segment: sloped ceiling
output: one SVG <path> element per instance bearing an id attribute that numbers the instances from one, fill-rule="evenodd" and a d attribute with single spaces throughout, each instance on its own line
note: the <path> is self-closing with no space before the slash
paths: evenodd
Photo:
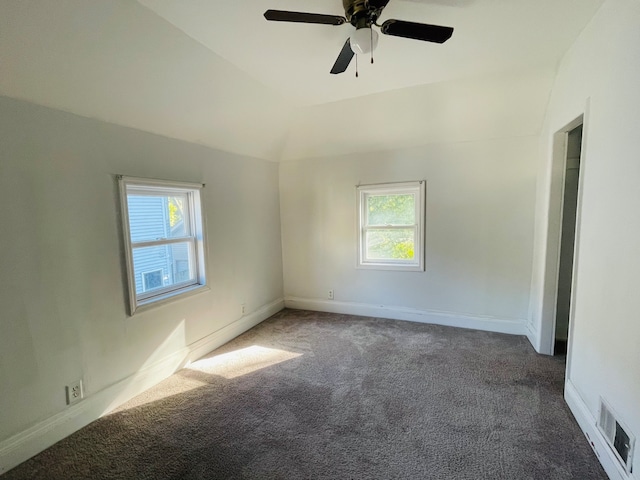
<path id="1" fill-rule="evenodd" d="M 299 105 L 321 104 L 391 90 L 537 65 L 557 62 L 601 4 L 602 0 L 390 0 L 379 22 L 392 18 L 455 27 L 453 38 L 441 45 L 382 35 L 375 53 L 375 62 L 372 66 L 367 55 L 359 61 L 360 76 L 354 77 L 355 61 L 344 75 L 330 75 L 329 71 L 345 41 L 354 30 L 351 25 L 331 26 L 266 21 L 262 15 L 267 8 L 344 15 L 342 0 L 247 0 L 226 2 L 205 0 L 138 0 L 143 4 L 225 59 Z"/>
<path id="2" fill-rule="evenodd" d="M 342 101 L 302 108 L 295 111 L 288 140 L 281 156 L 282 161 L 316 157 L 328 157 L 342 154 L 391 150 L 434 143 L 463 142 L 490 139 L 539 135 L 555 74 L 555 67 L 548 66 L 489 75 L 475 76 L 451 81 L 406 88 Z"/>
<path id="3" fill-rule="evenodd" d="M 267 22 L 262 15 L 266 8 L 342 14 L 341 0 L 258 0 L 228 1 L 196 0 L 118 0 L 87 2 L 83 0 L 27 0 L 0 2 L 0 94 L 95 118 L 237 153 L 272 160 L 291 159 L 380 148 L 434 139 L 437 127 L 426 140 L 420 128 L 440 125 L 440 118 L 454 130 L 482 131 L 474 127 L 499 113 L 505 126 L 512 115 L 503 111 L 514 97 L 499 92 L 518 91 L 518 99 L 531 98 L 514 106 L 522 117 L 529 116 L 523 131 L 538 130 L 557 63 L 598 8 L 603 0 L 391 0 L 382 17 L 454 26 L 455 32 L 450 42 L 438 45 L 381 35 L 375 65 L 361 60 L 359 79 L 353 76 L 353 64 L 345 74 L 331 76 L 328 72 L 352 27 L 346 24 L 340 27 Z M 493 102 L 480 101 L 486 115 L 478 115 L 478 97 L 487 93 Z M 444 112 L 455 113 L 461 121 L 453 125 Z"/>
<path id="4" fill-rule="evenodd" d="M 269 159 L 278 158 L 286 137 L 292 105 L 288 100 L 239 69 L 135 1 L 27 0 L 0 2 L 0 94 L 106 121 L 245 155 Z"/>

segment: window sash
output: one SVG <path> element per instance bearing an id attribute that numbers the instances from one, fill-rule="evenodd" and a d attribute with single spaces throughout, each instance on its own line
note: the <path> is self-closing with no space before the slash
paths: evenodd
<path id="1" fill-rule="evenodd" d="M 147 300 L 154 297 L 165 295 L 171 292 L 180 290 L 190 286 L 197 285 L 199 276 L 198 263 L 196 260 L 197 252 L 196 250 L 197 246 L 195 237 L 187 237 L 175 240 L 171 239 L 162 240 L 151 242 L 144 242 L 132 243 L 132 252 L 137 248 L 143 248 L 147 247 L 171 245 L 178 243 L 188 243 L 188 261 L 190 266 L 190 270 L 193 269 L 193 277 L 185 281 L 174 283 L 161 288 L 145 291 L 138 293 L 136 290 L 136 296 L 138 301 Z M 136 274 L 134 267 L 134 275 Z"/>
<path id="2" fill-rule="evenodd" d="M 154 240 L 145 241 L 137 242 L 130 242 L 133 249 L 137 248 L 141 248 L 155 246 L 168 245 L 176 243 L 181 243 L 186 242 L 195 243 L 196 239 L 195 236 L 188 236 L 182 237 L 161 238 Z"/>
<path id="3" fill-rule="evenodd" d="M 418 191 L 417 193 L 413 187 L 409 189 L 398 189 L 390 191 L 385 189 L 384 191 L 372 193 L 368 192 L 364 194 L 363 212 L 365 221 L 363 222 L 365 227 L 369 228 L 378 227 L 386 227 L 399 226 L 407 228 L 417 225 L 416 219 L 419 217 L 420 208 Z M 414 209 L 413 216 L 414 222 L 410 224 L 402 224 L 398 223 L 382 225 L 370 225 L 369 199 L 372 197 L 389 196 L 406 196 L 409 195 L 413 197 Z"/>
<path id="4" fill-rule="evenodd" d="M 203 204 L 200 192 L 204 185 L 200 184 L 144 179 L 133 177 L 118 176 L 120 190 L 121 208 L 126 260 L 130 310 L 130 315 L 134 315 L 139 309 L 161 304 L 173 298 L 201 291 L 207 288 L 205 274 L 206 254 Z M 176 237 L 152 239 L 132 242 L 128 199 L 128 195 L 141 196 L 158 196 L 162 197 L 179 196 L 186 197 L 183 213 L 184 222 L 186 235 Z M 172 245 L 178 243 L 188 243 L 188 254 L 183 260 L 189 261 L 189 279 L 160 288 L 138 294 L 136 286 L 136 275 L 133 254 L 134 250 L 139 248 Z M 172 274 L 175 275 L 175 266 L 171 262 Z"/>
<path id="5" fill-rule="evenodd" d="M 424 219 L 425 197 L 425 181 L 411 182 L 357 186 L 359 207 L 358 216 L 358 233 L 359 239 L 358 246 L 358 267 L 364 267 L 378 269 L 391 269 L 424 271 Z M 414 195 L 414 223 L 409 224 L 369 225 L 369 198 L 373 196 L 392 196 L 395 195 Z M 370 258 L 367 246 L 367 233 L 375 231 L 406 230 L 413 229 L 413 238 L 414 256 L 410 259 L 378 258 Z"/>
<path id="6" fill-rule="evenodd" d="M 198 263 L 196 260 L 196 239 L 192 232 L 192 226 L 194 223 L 192 219 L 192 212 L 194 211 L 193 200 L 193 194 L 183 189 L 162 187 L 154 188 L 135 186 L 127 188 L 127 197 L 131 195 L 138 196 L 144 195 L 145 196 L 167 198 L 173 196 L 182 195 L 186 196 L 186 202 L 184 216 L 186 221 L 185 225 L 187 232 L 192 235 L 179 237 L 162 237 L 155 240 L 150 240 L 134 242 L 130 242 L 132 253 L 135 249 L 149 247 L 170 245 L 187 242 L 189 244 L 188 253 L 188 259 L 190 266 L 193 266 L 194 272 L 193 278 L 183 282 L 177 282 L 164 287 L 138 293 L 136 288 L 136 297 L 138 301 L 147 300 L 154 297 L 164 295 L 194 285 L 198 284 Z M 134 267 L 134 275 L 136 274 Z"/>
<path id="7" fill-rule="evenodd" d="M 406 226 L 397 226 L 381 227 L 377 226 L 373 227 L 363 227 L 361 241 L 362 257 L 361 262 L 364 264 L 378 264 L 383 263 L 403 265 L 415 265 L 418 257 L 416 250 L 419 248 L 419 241 L 418 237 L 419 231 L 418 225 L 408 225 Z M 371 231 L 383 231 L 386 230 L 412 230 L 412 234 L 414 250 L 414 257 L 409 259 L 393 258 L 375 258 L 369 256 L 369 249 L 367 243 L 368 236 L 367 233 Z"/>
<path id="8" fill-rule="evenodd" d="M 160 297 L 177 290 L 180 290 L 190 286 L 197 285 L 197 281 L 187 281 L 173 284 L 165 287 L 151 290 L 138 294 L 137 297 L 138 301 L 148 300 L 155 297 Z"/>
<path id="9" fill-rule="evenodd" d="M 391 230 L 398 229 L 396 230 L 413 229 L 418 229 L 418 225 L 416 224 L 409 224 L 405 225 L 396 225 L 374 226 L 364 226 L 362 227 L 363 231 L 378 230 Z"/>

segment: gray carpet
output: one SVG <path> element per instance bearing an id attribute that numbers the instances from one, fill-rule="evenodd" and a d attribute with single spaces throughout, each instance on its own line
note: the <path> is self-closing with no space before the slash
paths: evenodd
<path id="1" fill-rule="evenodd" d="M 474 479 L 603 479 L 607 478 L 562 398 L 564 359 L 538 356 L 523 337 L 389 320 L 302 311 L 284 310 L 255 328 L 119 408 L 2 476 L 2 480 L 21 479 Z"/>

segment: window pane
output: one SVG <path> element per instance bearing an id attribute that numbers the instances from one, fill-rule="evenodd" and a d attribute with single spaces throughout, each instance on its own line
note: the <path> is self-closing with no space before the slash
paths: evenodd
<path id="1" fill-rule="evenodd" d="M 377 229 L 366 232 L 366 260 L 373 260 L 391 259 L 396 260 L 413 260 L 415 256 L 414 252 L 415 246 L 415 236 L 414 229 Z"/>
<path id="2" fill-rule="evenodd" d="M 391 194 L 387 195 L 367 195 L 367 225 L 372 226 L 397 225 L 415 225 L 415 196 L 412 194 Z"/>
<path id="3" fill-rule="evenodd" d="M 127 194 L 131 241 L 136 242 L 188 236 L 190 231 L 188 223 L 189 218 L 188 209 L 188 200 L 187 195 L 157 195 Z"/>
<path id="4" fill-rule="evenodd" d="M 172 285 L 185 282 L 196 282 L 193 264 L 193 251 L 191 242 L 180 242 L 175 244 L 136 248 L 133 249 L 133 260 L 136 285 L 136 291 L 138 295 L 151 291 L 172 286 Z"/>

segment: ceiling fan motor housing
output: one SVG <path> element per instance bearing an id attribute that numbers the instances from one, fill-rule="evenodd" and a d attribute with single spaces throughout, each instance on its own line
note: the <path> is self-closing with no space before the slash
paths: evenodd
<path id="1" fill-rule="evenodd" d="M 370 6 L 368 0 L 343 0 L 343 6 L 345 11 L 345 15 L 347 19 L 356 29 L 369 27 L 376 22 L 380 12 L 377 9 Z"/>

